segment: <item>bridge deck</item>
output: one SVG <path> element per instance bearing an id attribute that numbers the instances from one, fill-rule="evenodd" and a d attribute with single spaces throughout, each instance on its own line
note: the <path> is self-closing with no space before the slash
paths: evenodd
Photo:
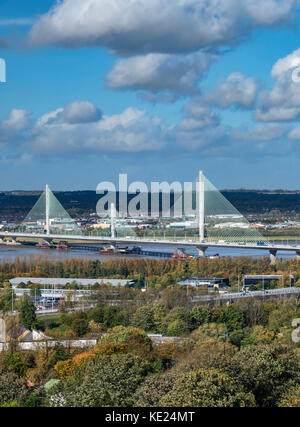
<path id="1" fill-rule="evenodd" d="M 49 240 L 61 240 L 74 241 L 74 240 L 94 243 L 113 244 L 131 244 L 136 245 L 140 244 L 183 247 L 214 248 L 227 248 L 250 249 L 269 251 L 279 251 L 300 252 L 300 245 L 282 245 L 278 244 L 260 245 L 256 243 L 217 242 L 211 242 L 192 240 L 177 240 L 147 239 L 127 237 L 120 238 L 116 237 L 116 238 L 97 236 L 87 236 L 65 235 L 57 235 L 51 234 L 49 235 L 41 234 L 19 233 L 7 232 L 0 232 L 0 238 L 10 238 L 14 239 L 21 238 L 31 238 Z"/>

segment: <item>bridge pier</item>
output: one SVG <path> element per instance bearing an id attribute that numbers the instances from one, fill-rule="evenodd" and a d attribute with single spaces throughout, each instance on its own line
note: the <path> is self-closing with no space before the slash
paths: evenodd
<path id="1" fill-rule="evenodd" d="M 206 253 L 207 247 L 205 246 L 197 246 L 197 249 L 199 257 L 205 257 L 205 251 Z"/>
<path id="2" fill-rule="evenodd" d="M 269 251 L 270 255 L 270 259 L 271 265 L 275 265 L 277 261 L 277 250 L 275 249 L 273 249 Z"/>

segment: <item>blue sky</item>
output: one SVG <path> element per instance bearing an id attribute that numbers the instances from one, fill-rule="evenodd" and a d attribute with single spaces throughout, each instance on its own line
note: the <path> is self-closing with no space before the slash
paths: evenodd
<path id="1" fill-rule="evenodd" d="M 95 189 L 99 182 L 116 180 L 119 173 L 128 173 L 130 181 L 193 181 L 199 169 L 203 169 L 208 178 L 219 188 L 299 188 L 300 134 L 300 84 L 292 79 L 292 73 L 300 64 L 299 20 L 299 0 L 264 0 L 244 0 L 242 7 L 238 0 L 212 0 L 208 3 L 203 0 L 64 0 L 58 3 L 48 0 L 0 0 L 0 57 L 5 59 L 7 67 L 7 83 L 0 83 L 0 190 L 25 189 L 40 189 L 48 182 L 53 189 Z"/>

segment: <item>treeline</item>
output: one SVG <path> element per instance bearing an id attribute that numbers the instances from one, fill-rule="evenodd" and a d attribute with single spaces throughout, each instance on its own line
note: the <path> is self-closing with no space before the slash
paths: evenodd
<path id="1" fill-rule="evenodd" d="M 162 334 L 172 337 L 185 337 L 202 326 L 205 327 L 202 332 L 208 336 L 230 342 L 239 347 L 256 340 L 257 335 L 263 334 L 260 338 L 272 341 L 279 332 L 290 342 L 293 319 L 300 318 L 300 303 L 295 299 L 290 299 L 283 302 L 271 300 L 265 302 L 259 298 L 242 300 L 237 303 L 222 307 L 192 306 L 184 291 L 179 288 L 166 289 L 152 301 L 138 299 L 130 301 L 126 300 L 119 306 L 113 306 L 101 303 L 87 312 L 76 312 L 71 314 L 63 313 L 55 318 L 40 319 L 38 325 L 45 333 L 59 339 L 81 338 L 104 332 L 111 328 L 118 326 L 135 327 L 152 334 Z M 264 338 L 263 330 L 269 331 Z M 252 328 L 259 327 L 254 334 Z"/>
<path id="2" fill-rule="evenodd" d="M 284 301 L 259 301 L 251 299 L 222 308 L 197 307 L 191 308 L 181 306 L 172 295 L 165 294 L 164 304 L 156 304 L 136 308 L 130 317 L 126 317 L 124 308 L 100 305 L 87 313 L 61 314 L 58 320 L 61 326 L 69 328 L 81 336 L 87 326 L 86 337 L 98 337 L 97 345 L 91 349 L 72 350 L 59 346 L 38 351 L 1 353 L 0 358 L 0 406 L 101 407 L 105 406 L 126 407 L 135 406 L 158 407 L 162 406 L 175 407 L 246 407 L 300 406 L 299 344 L 292 340 L 292 320 L 300 315 L 300 303 L 295 299 Z M 147 331 L 164 331 L 166 327 L 174 329 L 176 321 L 185 323 L 188 327 L 180 341 L 168 341 L 156 346 L 147 335 Z"/>
<path id="3" fill-rule="evenodd" d="M 84 259 L 66 259 L 62 261 L 50 261 L 43 257 L 35 256 L 16 257 L 14 261 L 1 260 L 0 265 L 0 282 L 4 283 L 7 280 L 17 276 L 32 277 L 47 277 L 68 278 L 72 279 L 77 278 L 106 278 L 146 280 L 149 285 L 165 287 L 176 283 L 179 279 L 192 276 L 209 277 L 228 277 L 232 285 L 237 283 L 238 276 L 245 274 L 284 274 L 285 285 L 289 285 L 289 274 L 292 273 L 295 277 L 296 283 L 300 278 L 300 263 L 295 259 L 278 261 L 277 265 L 270 265 L 269 258 L 237 257 L 225 257 L 216 259 L 200 258 L 185 260 L 161 260 L 133 258 L 122 258 L 104 261 Z"/>

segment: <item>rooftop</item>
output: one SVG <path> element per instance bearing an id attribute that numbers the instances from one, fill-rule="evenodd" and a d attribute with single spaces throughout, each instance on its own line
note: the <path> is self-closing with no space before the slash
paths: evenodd
<path id="1" fill-rule="evenodd" d="M 43 278 L 21 277 L 17 277 L 10 280 L 12 287 L 16 287 L 22 283 L 26 284 L 29 282 L 33 284 L 47 285 L 60 286 L 64 286 L 68 284 L 74 284 L 85 287 L 92 286 L 96 284 L 105 284 L 109 283 L 116 287 L 119 285 L 123 287 L 127 284 L 132 282 L 131 280 L 121 279 L 109 279 L 103 278 L 93 279 L 71 278 Z"/>

